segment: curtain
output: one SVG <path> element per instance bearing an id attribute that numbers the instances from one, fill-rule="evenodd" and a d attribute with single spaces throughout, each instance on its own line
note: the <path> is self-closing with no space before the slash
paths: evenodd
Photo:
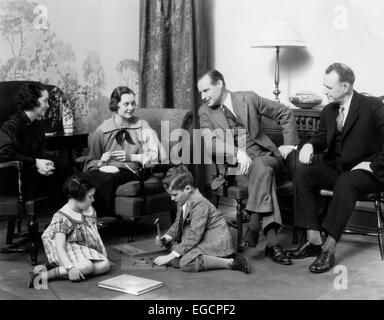
<path id="1" fill-rule="evenodd" d="M 206 48 L 205 31 L 203 15 L 203 0 L 141 0 L 140 39 L 140 105 L 144 107 L 165 108 L 179 108 L 193 110 L 195 122 L 200 101 L 197 88 L 197 77 L 206 70 Z"/>
<path id="2" fill-rule="evenodd" d="M 140 15 L 140 67 L 139 71 L 140 83 L 140 106 L 156 108 L 176 108 L 187 109 L 193 111 L 194 129 L 198 126 L 198 111 L 200 100 L 197 88 L 197 77 L 206 71 L 206 41 L 204 19 L 204 0 L 141 0 Z M 193 172 L 196 184 L 203 193 L 205 189 L 204 178 L 204 165 L 193 165 Z"/>

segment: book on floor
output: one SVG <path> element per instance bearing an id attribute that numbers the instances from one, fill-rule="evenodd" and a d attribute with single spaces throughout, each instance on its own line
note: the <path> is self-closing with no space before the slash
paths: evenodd
<path id="1" fill-rule="evenodd" d="M 163 286 L 163 282 L 127 274 L 123 274 L 100 282 L 99 281 L 98 286 L 105 288 L 135 295 L 140 295 L 158 288 Z"/>

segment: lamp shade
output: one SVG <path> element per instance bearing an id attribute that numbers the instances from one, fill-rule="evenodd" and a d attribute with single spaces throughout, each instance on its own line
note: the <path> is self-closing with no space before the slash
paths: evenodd
<path id="1" fill-rule="evenodd" d="M 305 47 L 305 44 L 296 30 L 293 25 L 291 21 L 286 19 L 281 19 L 277 20 L 268 20 L 263 26 L 254 42 L 251 47 L 262 47 L 266 48 L 275 47 Z"/>

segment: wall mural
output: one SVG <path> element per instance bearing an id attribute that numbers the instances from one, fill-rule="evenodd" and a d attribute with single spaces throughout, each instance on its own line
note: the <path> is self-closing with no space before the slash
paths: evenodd
<path id="1" fill-rule="evenodd" d="M 102 121 L 110 116 L 108 108 L 109 97 L 104 96 L 102 92 L 105 85 L 105 75 L 103 67 L 97 52 L 90 51 L 82 64 L 82 70 L 75 70 L 76 54 L 71 45 L 59 39 L 49 27 L 41 28 L 36 28 L 36 14 L 34 13 L 37 3 L 24 0 L 0 1 L 0 36 L 1 46 L 6 46 L 6 51 L 10 53 L 5 57 L 0 56 L 0 81 L 25 80 L 39 81 L 45 84 L 52 84 L 58 86 L 63 92 L 63 101 L 72 108 L 76 130 L 93 132 Z M 131 59 L 126 59 L 119 62 L 115 68 L 121 80 L 121 85 L 127 85 L 138 93 L 138 78 L 139 62 Z"/>

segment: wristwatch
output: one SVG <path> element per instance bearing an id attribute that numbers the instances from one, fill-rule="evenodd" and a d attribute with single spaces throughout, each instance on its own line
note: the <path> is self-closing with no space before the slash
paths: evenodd
<path id="1" fill-rule="evenodd" d="M 68 272 L 73 268 L 75 267 L 72 265 L 67 266 L 69 267 L 65 267 L 65 270 Z"/>

